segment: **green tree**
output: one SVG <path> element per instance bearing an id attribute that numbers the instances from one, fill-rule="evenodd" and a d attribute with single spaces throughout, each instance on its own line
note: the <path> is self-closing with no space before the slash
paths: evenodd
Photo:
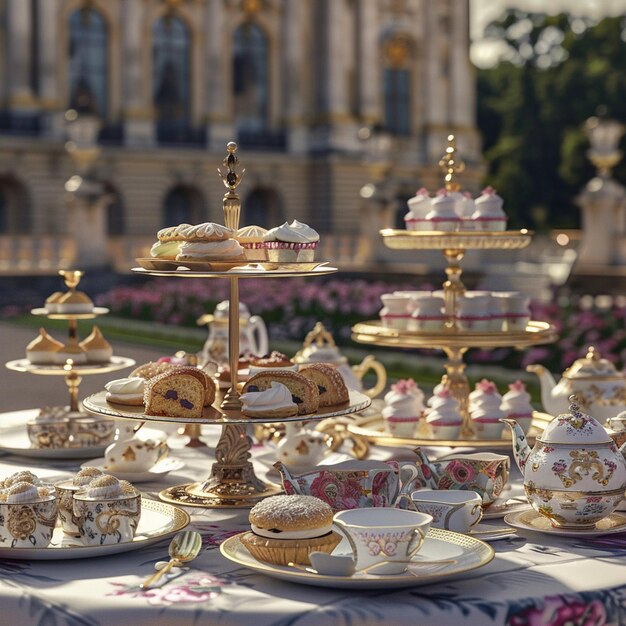
<path id="1" fill-rule="evenodd" d="M 609 17 L 595 24 L 564 14 L 554 16 L 510 10 L 487 27 L 486 35 L 504 41 L 507 49 L 499 64 L 492 68 L 478 70 L 478 125 L 483 135 L 487 171 L 486 182 L 494 186 L 503 197 L 513 225 L 540 228 L 560 226 L 571 227 L 579 224 L 579 211 L 572 200 L 594 174 L 594 168 L 584 155 L 589 146 L 583 130 L 583 122 L 594 114 L 599 105 L 605 105 L 609 116 L 626 122 L 626 23 L 622 17 Z M 614 176 L 622 182 L 626 182 L 626 162 L 615 169 Z"/>

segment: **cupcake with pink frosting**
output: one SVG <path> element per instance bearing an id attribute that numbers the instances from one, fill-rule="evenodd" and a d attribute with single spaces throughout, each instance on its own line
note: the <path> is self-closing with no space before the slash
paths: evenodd
<path id="1" fill-rule="evenodd" d="M 470 418 L 474 427 L 474 431 L 479 438 L 490 439 L 498 439 L 501 437 L 504 425 L 500 420 L 506 416 L 500 408 L 502 402 L 502 398 L 493 382 L 484 379 L 476 384 L 474 392 L 470 393 L 469 406 Z"/>
<path id="2" fill-rule="evenodd" d="M 398 437 L 413 437 L 424 410 L 424 395 L 413 379 L 400 380 L 391 386 L 391 390 L 384 397 L 385 406 L 382 412 L 388 432 Z"/>
<path id="3" fill-rule="evenodd" d="M 455 198 L 445 189 L 440 189 L 431 203 L 431 211 L 428 212 L 425 218 L 429 224 L 430 229 L 436 231 L 458 231 L 462 220 L 455 211 Z"/>
<path id="4" fill-rule="evenodd" d="M 532 420 L 533 408 L 530 401 L 530 395 L 526 390 L 524 383 L 517 379 L 514 383 L 509 384 L 509 391 L 503 395 L 500 407 L 506 418 L 516 420 L 526 434 L 529 430 Z"/>
<path id="5" fill-rule="evenodd" d="M 429 230 L 430 226 L 426 219 L 426 215 L 431 211 L 431 198 L 426 188 L 420 188 L 413 197 L 408 200 L 407 204 L 409 208 L 409 212 L 404 217 L 406 230 Z"/>
<path id="6" fill-rule="evenodd" d="M 451 391 L 447 388 L 440 388 L 431 399 L 431 409 L 426 420 L 435 439 L 454 439 L 458 438 L 463 421 L 459 411 L 459 406 L 457 401 L 452 395 Z"/>
<path id="7" fill-rule="evenodd" d="M 506 230 L 507 218 L 503 210 L 503 200 L 492 187 L 488 186 L 483 190 L 481 194 L 475 201 L 476 208 L 472 216 L 472 220 L 477 231 L 502 231 Z"/>

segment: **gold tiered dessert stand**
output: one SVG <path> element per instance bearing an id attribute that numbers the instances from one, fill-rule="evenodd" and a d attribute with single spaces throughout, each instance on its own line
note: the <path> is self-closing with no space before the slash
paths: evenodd
<path id="1" fill-rule="evenodd" d="M 290 418 L 250 418 L 242 414 L 237 379 L 239 348 L 239 280 L 246 278 L 267 278 L 303 276 L 318 276 L 333 273 L 338 269 L 323 263 L 298 263 L 245 265 L 224 269 L 218 264 L 192 262 L 183 267 L 177 262 L 171 262 L 171 269 L 155 269 L 153 263 L 146 261 L 141 268 L 133 268 L 136 272 L 152 276 L 187 278 L 228 278 L 230 285 L 229 310 L 229 361 L 231 377 L 231 387 L 223 397 L 219 397 L 214 406 L 205 409 L 202 417 L 194 421 L 199 424 L 222 424 L 222 432 L 215 450 L 216 461 L 212 465 L 210 476 L 205 481 L 175 486 L 161 491 L 159 497 L 167 502 L 189 506 L 224 508 L 251 507 L 262 498 L 282 492 L 278 485 L 264 483 L 256 476 L 250 460 L 251 441 L 246 428 L 251 424 L 324 419 L 348 414 L 367 409 L 371 401 L 366 395 L 350 390 L 349 402 L 335 407 L 325 407 L 314 414 L 300 415 Z M 232 142 L 227 145 L 228 154 L 224 161 L 226 173 L 219 172 L 228 191 L 224 196 L 223 203 L 226 227 L 236 231 L 239 227 L 240 199 L 235 190 L 242 177 L 235 171 L 240 162 L 236 155 L 237 145 Z M 173 418 L 143 414 L 143 407 L 126 407 L 122 410 L 106 401 L 104 392 L 100 392 L 84 400 L 83 405 L 93 413 L 145 421 L 181 421 Z"/>
<path id="2" fill-rule="evenodd" d="M 380 233 L 386 246 L 398 250 L 441 250 L 447 262 L 445 270 L 447 280 L 443 283 L 445 310 L 447 320 L 440 331 L 434 332 L 401 330 L 383 326 L 381 319 L 355 324 L 352 329 L 352 339 L 362 344 L 400 348 L 430 348 L 442 350 L 446 355 L 446 384 L 457 401 L 464 420 L 460 440 L 440 441 L 428 438 L 402 439 L 385 434 L 382 419 L 361 418 L 347 427 L 351 435 L 367 442 L 388 445 L 429 445 L 487 447 L 511 446 L 508 440 L 479 440 L 474 436 L 467 409 L 469 390 L 463 357 L 469 348 L 482 348 L 513 347 L 521 349 L 536 345 L 554 342 L 559 336 L 550 324 L 539 321 L 530 321 L 524 330 L 472 332 L 459 329 L 456 323 L 457 299 L 466 292 L 461 279 L 462 273 L 461 262 L 467 250 L 499 250 L 508 251 L 522 249 L 530 244 L 533 232 L 524 229 L 517 231 L 457 231 L 453 232 L 433 231 L 411 231 L 396 229 L 382 229 Z M 462 171 L 463 165 L 455 156 L 454 136 L 450 135 L 448 148 L 440 163 L 445 171 L 445 185 L 449 191 L 458 191 L 459 185 L 452 180 L 455 172 Z M 537 414 L 536 420 L 538 427 L 545 423 L 544 414 Z"/>
<path id="3" fill-rule="evenodd" d="M 109 362 L 85 364 L 74 363 L 73 359 L 68 358 L 64 364 L 53 365 L 33 364 L 27 359 L 20 359 L 7 362 L 6 367 L 11 370 L 41 375 L 63 376 L 70 396 L 70 412 L 78 412 L 80 405 L 78 398 L 80 385 L 84 375 L 106 374 L 130 367 L 135 364 L 134 360 L 126 357 L 112 356 Z M 36 308 L 31 310 L 31 314 L 49 319 L 68 321 L 68 340 L 65 346 L 68 354 L 79 352 L 78 337 L 78 320 L 88 320 L 107 314 L 109 310 L 103 307 L 94 307 L 92 311 L 81 313 L 61 313 L 51 312 L 44 308 Z M 70 293 L 75 291 L 84 273 L 78 270 L 59 270 L 59 274 L 63 279 Z"/>

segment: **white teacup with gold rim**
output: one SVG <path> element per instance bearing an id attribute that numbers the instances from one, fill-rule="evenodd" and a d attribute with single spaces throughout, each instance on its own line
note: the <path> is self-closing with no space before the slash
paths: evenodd
<path id="1" fill-rule="evenodd" d="M 108 475 L 103 475 L 90 483 L 85 489 L 74 493 L 74 500 L 73 509 L 80 535 L 84 544 L 89 545 L 107 545 L 130 542 L 134 537 L 141 513 L 141 494 L 129 483 Z"/>
<path id="2" fill-rule="evenodd" d="M 469 533 L 473 527 L 479 523 L 483 516 L 482 497 L 477 493 L 472 491 L 423 489 L 411 493 L 411 500 L 417 511 L 431 515 L 433 519 L 431 526 L 460 533 Z"/>
<path id="3" fill-rule="evenodd" d="M 422 546 L 433 519 L 431 515 L 415 511 L 384 507 L 386 508 L 352 509 L 335 513 L 333 520 L 336 527 L 348 540 L 355 558 L 357 570 L 368 568 L 380 563 L 376 570 L 377 574 L 399 574 L 406 570 L 409 563 Z"/>

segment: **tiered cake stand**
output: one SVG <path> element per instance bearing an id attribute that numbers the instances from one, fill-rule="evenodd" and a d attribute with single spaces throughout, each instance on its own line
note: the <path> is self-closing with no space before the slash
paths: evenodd
<path id="1" fill-rule="evenodd" d="M 7 362 L 6 367 L 10 370 L 40 375 L 63 376 L 70 396 L 70 411 L 77 412 L 81 409 L 78 397 L 80 384 L 84 375 L 90 375 L 111 373 L 134 365 L 135 361 L 129 358 L 117 356 L 113 356 L 107 363 L 76 364 L 70 357 L 64 364 L 52 365 L 39 365 L 31 363 L 28 359 L 20 359 Z M 72 350 L 78 351 L 78 337 L 77 324 L 78 320 L 94 319 L 109 312 L 108 308 L 94 307 L 90 313 L 53 313 L 44 308 L 38 308 L 31 310 L 31 314 L 53 320 L 66 320 L 68 324 L 68 341 L 66 346 Z M 59 273 L 63 278 L 70 292 L 75 290 L 83 274 L 83 271 L 67 270 L 60 270 Z"/>
<path id="2" fill-rule="evenodd" d="M 481 348 L 514 347 L 521 349 L 540 344 L 551 343 L 557 339 L 556 330 L 546 322 L 530 321 L 524 330 L 512 331 L 470 332 L 459 329 L 456 324 L 457 301 L 466 291 L 461 279 L 462 271 L 461 262 L 467 250 L 510 250 L 521 249 L 529 245 L 533 233 L 526 230 L 494 232 L 466 231 L 462 232 L 414 231 L 385 229 L 380 232 L 387 247 L 400 250 L 442 250 L 447 262 L 445 271 L 447 278 L 443 285 L 447 321 L 439 332 L 421 332 L 386 328 L 379 319 L 356 324 L 352 329 L 352 338 L 357 342 L 372 345 L 402 348 L 432 348 L 442 350 L 448 358 L 445 367 L 447 375 L 447 384 L 459 404 L 460 411 L 464 419 L 460 439 L 456 441 L 438 441 L 426 438 L 411 439 L 409 444 L 418 445 L 475 446 L 496 447 L 500 444 L 510 446 L 508 441 L 491 440 L 479 441 L 474 435 L 467 409 L 469 389 L 463 356 L 468 349 L 475 347 Z M 398 445 L 397 438 L 384 437 L 381 420 L 374 431 L 364 424 L 349 426 L 348 430 L 356 437 L 369 437 L 370 442 Z"/>
<path id="3" fill-rule="evenodd" d="M 351 390 L 348 403 L 334 407 L 326 407 L 313 414 L 301 415 L 291 418 L 250 418 L 242 414 L 237 382 L 239 347 L 239 280 L 247 278 L 287 278 L 297 276 L 318 276 L 333 273 L 338 269 L 323 263 L 260 263 L 223 269 L 221 264 L 192 262 L 185 267 L 176 262 L 171 263 L 171 269 L 153 269 L 153 262 L 145 262 L 143 267 L 133 270 L 144 275 L 193 279 L 228 279 L 230 284 L 229 311 L 229 358 L 231 377 L 231 387 L 223 397 L 218 396 L 214 406 L 205 408 L 203 417 L 195 421 L 202 424 L 222 424 L 222 432 L 215 451 L 216 459 L 207 480 L 168 488 L 159 494 L 163 501 L 190 506 L 224 508 L 251 507 L 262 498 L 279 493 L 281 489 L 277 485 L 263 483 L 255 474 L 250 459 L 251 440 L 247 433 L 247 426 L 252 424 L 323 419 L 353 413 L 367 408 L 371 401 L 363 394 Z M 240 200 L 235 191 L 242 177 L 234 171 L 239 161 L 235 154 L 237 146 L 230 142 L 227 147 L 229 153 L 224 162 L 228 172 L 221 175 L 228 190 L 223 199 L 226 226 L 237 231 L 239 224 Z M 173 418 L 143 414 L 143 407 L 126 407 L 122 410 L 106 401 L 104 391 L 85 399 L 83 405 L 93 413 L 145 421 L 181 421 Z"/>

